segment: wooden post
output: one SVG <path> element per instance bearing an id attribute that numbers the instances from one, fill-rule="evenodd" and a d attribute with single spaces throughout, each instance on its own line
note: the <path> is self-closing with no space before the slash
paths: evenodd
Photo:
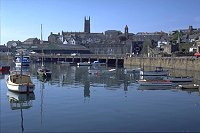
<path id="1" fill-rule="evenodd" d="M 118 64 L 118 59 L 116 58 L 115 65 L 117 68 Z"/>

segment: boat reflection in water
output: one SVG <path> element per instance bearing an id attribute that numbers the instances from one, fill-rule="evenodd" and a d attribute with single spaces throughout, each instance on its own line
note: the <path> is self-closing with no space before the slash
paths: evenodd
<path id="1" fill-rule="evenodd" d="M 172 86 L 155 86 L 157 85 L 153 86 L 143 86 L 139 85 L 138 88 L 138 90 L 167 90 L 174 89 L 174 87 Z"/>
<path id="2" fill-rule="evenodd" d="M 90 98 L 90 81 L 88 80 L 84 82 L 84 97 L 86 97 Z"/>
<path id="3" fill-rule="evenodd" d="M 33 93 L 27 93 L 29 94 L 23 93 L 19 93 L 13 92 L 8 90 L 7 95 L 9 100 L 10 106 L 11 109 L 14 110 L 20 110 L 21 116 L 21 126 L 22 132 L 24 131 L 23 122 L 23 109 L 28 109 L 32 107 L 32 100 L 35 100 L 35 94 Z"/>
<path id="4" fill-rule="evenodd" d="M 47 77 L 37 76 L 37 79 L 42 82 L 45 83 L 51 80 L 51 77 Z"/>
<path id="5" fill-rule="evenodd" d="M 199 92 L 200 95 L 200 88 L 198 84 L 191 83 L 189 84 L 181 84 L 177 86 L 177 88 L 183 90 L 181 91 L 185 91 L 189 93 L 195 92 Z"/>
<path id="6" fill-rule="evenodd" d="M 44 96 L 45 84 L 51 80 L 51 77 L 46 76 L 48 77 L 37 76 L 37 78 L 40 82 L 40 102 L 41 100 L 40 107 L 40 111 L 41 121 L 40 122 L 42 126 L 43 120 L 43 110 Z"/>

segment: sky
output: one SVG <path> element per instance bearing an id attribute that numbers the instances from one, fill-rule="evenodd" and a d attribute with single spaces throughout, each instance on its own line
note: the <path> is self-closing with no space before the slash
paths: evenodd
<path id="1" fill-rule="evenodd" d="M 200 12 L 199 10 L 200 0 L 0 0 L 0 25 L 1 23 L 0 29 L 1 33 L 0 42 L 1 45 L 5 44 L 9 41 L 13 40 L 18 41 L 16 40 L 24 41 L 29 38 L 34 38 L 36 37 L 40 39 L 41 33 L 40 25 L 43 24 L 43 40 L 47 40 L 51 32 L 55 33 L 62 32 L 73 31 L 82 32 L 84 29 L 84 17 L 90 17 L 91 28 L 91 32 L 100 33 L 104 32 L 107 30 L 119 30 L 124 32 L 124 27 L 128 25 L 130 33 L 145 32 L 149 32 L 164 31 L 168 33 L 173 30 L 186 29 L 191 25 L 195 28 L 200 28 Z"/>

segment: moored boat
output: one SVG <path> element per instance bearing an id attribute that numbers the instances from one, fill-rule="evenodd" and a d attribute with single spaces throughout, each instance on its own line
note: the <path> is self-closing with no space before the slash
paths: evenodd
<path id="1" fill-rule="evenodd" d="M 44 51 L 42 47 L 42 63 L 41 68 L 40 66 L 37 70 L 37 76 L 39 76 L 41 78 L 51 78 L 52 71 L 51 73 L 50 69 L 47 68 L 44 64 Z M 42 23 L 41 25 L 41 42 L 42 40 Z"/>
<path id="2" fill-rule="evenodd" d="M 89 62 L 81 62 L 76 64 L 78 65 L 76 66 L 89 66 L 93 65 Z"/>
<path id="3" fill-rule="evenodd" d="M 102 63 L 98 61 L 93 61 L 95 62 L 91 63 L 91 65 L 96 66 L 106 66 L 106 63 Z"/>
<path id="4" fill-rule="evenodd" d="M 35 86 L 31 80 L 31 79 L 30 75 L 20 74 L 16 72 L 15 74 L 15 72 L 11 72 L 11 74 L 9 75 L 7 80 L 6 81 L 8 89 L 8 90 L 17 92 L 22 93 L 29 92 L 33 92 L 35 88 Z"/>
<path id="5" fill-rule="evenodd" d="M 10 66 L 4 65 L 0 65 L 0 72 L 3 73 L 8 73 L 10 69 Z"/>
<path id="6" fill-rule="evenodd" d="M 168 80 L 148 80 L 142 79 L 144 80 L 139 80 L 138 83 L 142 86 L 172 86 L 172 82 Z"/>
<path id="7" fill-rule="evenodd" d="M 197 84 L 187 84 L 185 85 L 178 85 L 179 88 L 184 89 L 199 89 L 199 85 Z"/>
<path id="8" fill-rule="evenodd" d="M 51 73 L 50 69 L 47 69 L 43 64 L 39 69 L 38 67 L 37 74 L 38 76 L 42 77 L 46 77 L 47 78 L 51 77 L 52 71 Z"/>
<path id="9" fill-rule="evenodd" d="M 156 67 L 156 70 L 152 71 L 140 71 L 140 75 L 143 76 L 167 76 L 169 74 L 168 70 L 163 70 L 163 68 L 161 67 Z"/>
<path id="10" fill-rule="evenodd" d="M 15 58 L 14 63 L 15 61 L 16 66 L 29 66 L 30 64 L 30 56 L 26 55 L 22 55 L 24 56 L 22 58 L 20 55 L 16 55 Z"/>
<path id="11" fill-rule="evenodd" d="M 116 73 L 116 69 L 102 69 L 104 70 L 100 69 L 91 69 L 87 71 L 89 72 L 88 73 L 92 75 L 104 75 L 115 74 Z"/>
<path id="12" fill-rule="evenodd" d="M 142 68 L 137 68 L 129 69 L 125 68 L 124 70 L 124 74 L 133 73 L 140 73 L 141 69 Z"/>
<path id="13" fill-rule="evenodd" d="M 185 76 L 187 77 L 164 77 L 165 80 L 170 80 L 172 82 L 192 82 L 193 80 L 193 78 L 191 77 Z"/>
<path id="14" fill-rule="evenodd" d="M 167 86 L 156 86 L 158 85 L 144 86 L 140 85 L 138 88 L 138 90 L 166 90 L 173 89 L 173 86 L 169 86 L 171 85 Z"/>

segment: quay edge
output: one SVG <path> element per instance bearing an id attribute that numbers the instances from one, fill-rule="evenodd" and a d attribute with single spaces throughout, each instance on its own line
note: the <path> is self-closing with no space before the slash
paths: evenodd
<path id="1" fill-rule="evenodd" d="M 157 67 L 161 67 L 173 69 L 180 69 L 187 70 L 200 71 L 200 58 L 190 57 L 125 57 L 124 60 L 124 66 L 140 66 Z"/>

